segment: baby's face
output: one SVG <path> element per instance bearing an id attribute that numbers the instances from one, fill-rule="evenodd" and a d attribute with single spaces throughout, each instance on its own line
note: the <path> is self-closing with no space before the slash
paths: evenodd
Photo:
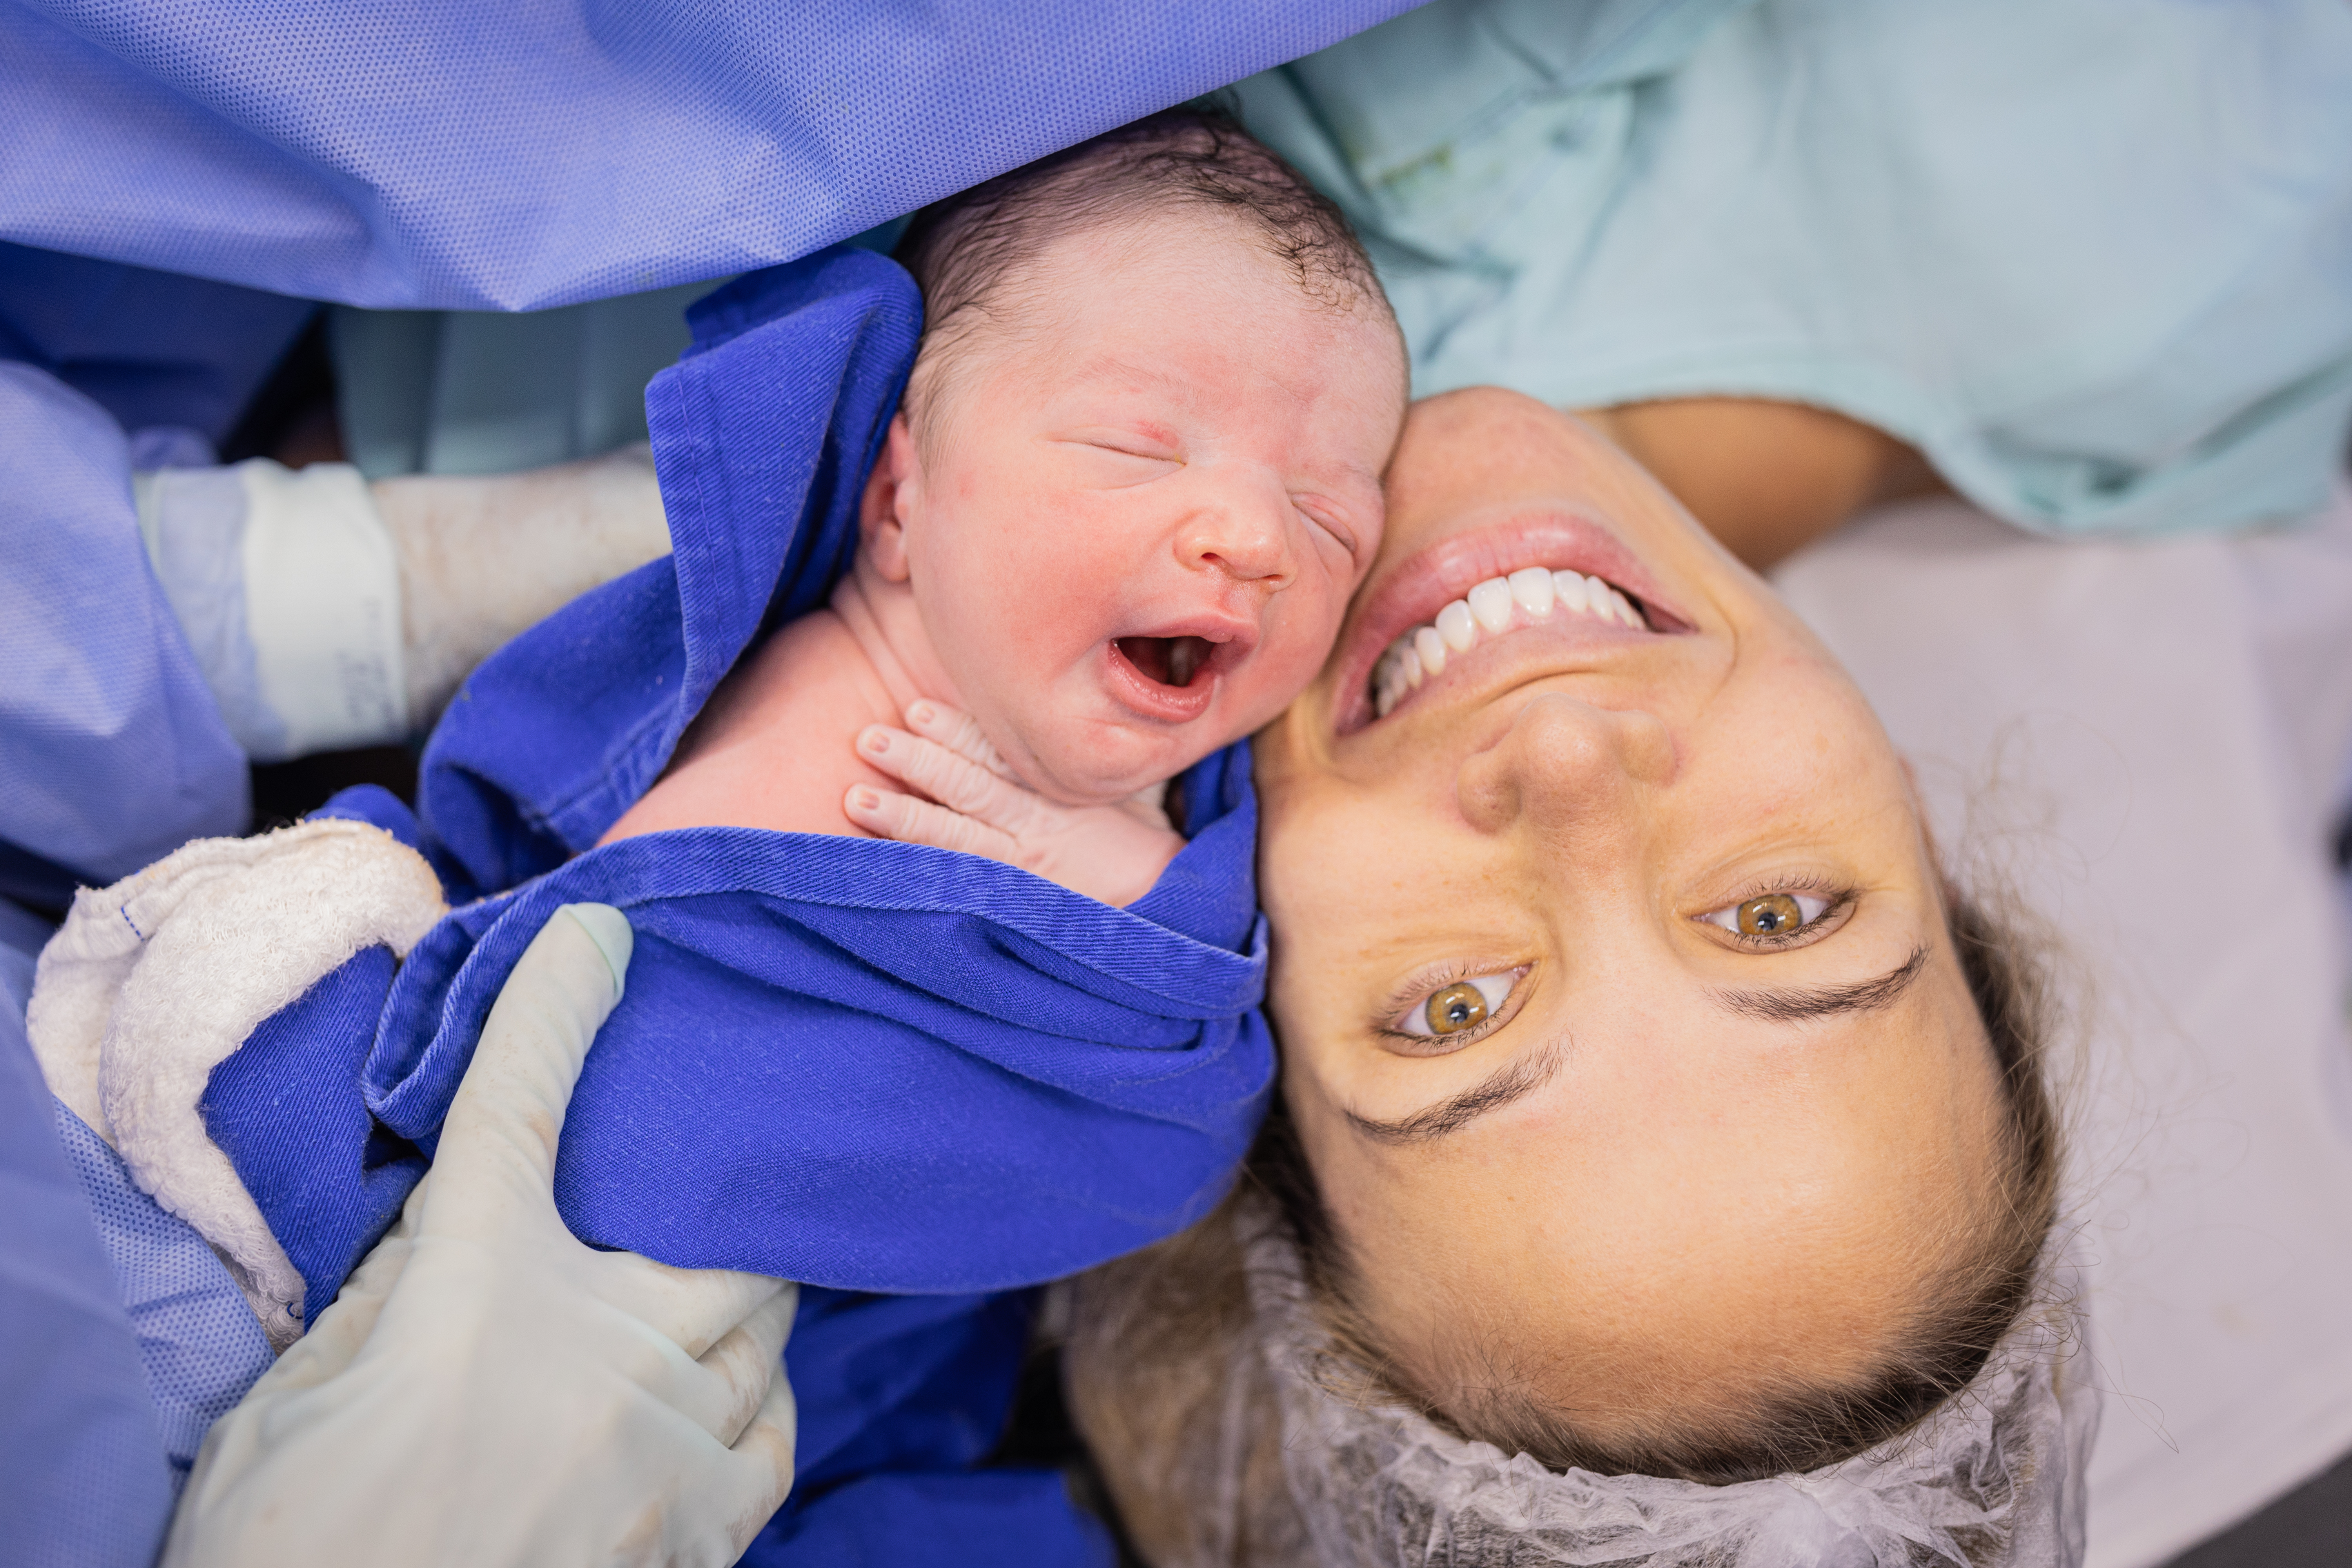
<path id="1" fill-rule="evenodd" d="M 930 397 L 921 437 L 898 421 L 867 499 L 867 555 L 889 577 L 904 570 L 943 674 L 1010 763 L 1034 788 L 1070 805 L 1122 799 L 1265 724 L 1314 678 L 1382 537 L 1381 473 L 1402 421 L 1406 378 L 1399 336 L 1382 307 L 1359 299 L 1344 309 L 1314 300 L 1236 218 L 1178 212 L 1076 233 L 1059 241 L 1008 289 L 996 319 L 962 341 Z"/>

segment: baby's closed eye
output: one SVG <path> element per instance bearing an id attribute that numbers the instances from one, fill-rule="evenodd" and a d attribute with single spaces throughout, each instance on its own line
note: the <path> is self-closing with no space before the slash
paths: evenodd
<path id="1" fill-rule="evenodd" d="M 1118 428 L 1090 428 L 1068 432 L 1051 440 L 1069 467 L 1073 479 L 1090 488 L 1117 488 L 1146 482 L 1182 469 L 1183 455 L 1172 441 L 1153 435 Z"/>

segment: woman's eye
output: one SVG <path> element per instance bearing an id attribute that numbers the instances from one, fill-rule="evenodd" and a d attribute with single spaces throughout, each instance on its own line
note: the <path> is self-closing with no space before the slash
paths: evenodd
<path id="1" fill-rule="evenodd" d="M 1520 974 L 1516 971 L 1465 978 L 1441 987 L 1399 1019 L 1396 1027 L 1402 1033 L 1424 1038 L 1439 1038 L 1473 1030 L 1500 1012 Z"/>
<path id="2" fill-rule="evenodd" d="M 1699 918 L 1738 936 L 1768 939 L 1790 935 L 1819 921 L 1832 907 L 1831 899 L 1803 892 L 1774 892 L 1753 897 L 1738 904 L 1706 913 Z"/>

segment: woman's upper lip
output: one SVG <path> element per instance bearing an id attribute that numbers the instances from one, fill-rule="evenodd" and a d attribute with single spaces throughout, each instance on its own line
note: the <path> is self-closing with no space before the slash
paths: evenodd
<path id="1" fill-rule="evenodd" d="M 1601 578 L 1640 599 L 1663 623 L 1687 629 L 1690 621 L 1664 599 L 1654 575 L 1609 528 L 1575 510 L 1548 509 L 1533 514 L 1524 512 L 1439 540 L 1382 573 L 1368 591 L 1343 639 L 1332 720 L 1342 734 L 1362 726 L 1371 714 L 1367 689 L 1375 661 L 1399 636 L 1431 620 L 1446 603 L 1464 596 L 1476 584 L 1528 566 L 1564 568 Z"/>

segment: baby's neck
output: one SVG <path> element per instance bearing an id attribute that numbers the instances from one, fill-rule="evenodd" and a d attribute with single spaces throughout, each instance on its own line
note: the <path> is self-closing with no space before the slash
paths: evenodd
<path id="1" fill-rule="evenodd" d="M 816 614 L 836 618 L 891 700 L 891 713 L 884 721 L 901 724 L 907 706 L 924 698 L 961 708 L 962 700 L 936 652 L 908 584 L 889 583 L 866 568 L 862 555 L 857 569 L 845 575 L 836 585 L 826 609 Z"/>
<path id="2" fill-rule="evenodd" d="M 604 836 L 603 842 L 673 828 L 717 825 L 868 837 L 842 810 L 845 793 L 858 784 L 898 791 L 898 783 L 865 763 L 853 748 L 857 733 L 867 724 L 903 725 L 906 706 L 921 698 L 961 706 L 961 696 L 940 663 L 908 586 L 881 579 L 861 556 L 856 567 L 838 584 L 829 605 L 786 626 L 726 677 L 682 742 L 667 772 Z"/>

